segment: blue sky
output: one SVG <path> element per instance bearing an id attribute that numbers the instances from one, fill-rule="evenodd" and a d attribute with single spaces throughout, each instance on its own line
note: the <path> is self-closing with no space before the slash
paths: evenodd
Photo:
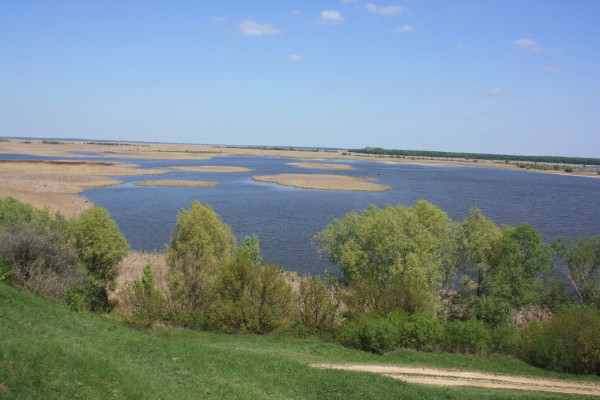
<path id="1" fill-rule="evenodd" d="M 23 1 L 0 1 L 0 136 L 61 137 L 222 144 L 352 147 L 377 146 L 385 148 L 600 157 L 600 0 L 490 0 L 486 1 L 432 0 L 238 1 L 216 2 L 194 1 Z"/>

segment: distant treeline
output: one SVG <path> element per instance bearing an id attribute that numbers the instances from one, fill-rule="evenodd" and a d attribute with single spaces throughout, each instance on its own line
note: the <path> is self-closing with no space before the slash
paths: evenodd
<path id="1" fill-rule="evenodd" d="M 331 150 L 315 148 L 292 147 L 270 146 L 227 146 L 225 147 L 232 148 L 250 149 L 261 150 L 287 151 L 296 151 L 317 152 L 321 151 L 330 152 L 336 152 L 336 150 Z"/>
<path id="2" fill-rule="evenodd" d="M 375 147 L 367 147 L 360 149 L 349 149 L 350 152 L 369 154 L 385 155 L 390 156 L 405 156 L 428 157 L 459 158 L 510 161 L 522 161 L 537 162 L 558 163 L 588 165 L 600 165 L 600 159 L 596 158 L 563 157 L 555 156 L 535 156 L 513 155 L 492 154 L 478 153 L 448 152 L 433 151 L 413 150 L 400 150 L 386 149 Z"/>

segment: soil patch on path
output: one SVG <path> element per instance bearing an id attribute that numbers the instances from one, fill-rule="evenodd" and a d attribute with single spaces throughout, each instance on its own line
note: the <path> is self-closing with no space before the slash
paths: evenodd
<path id="1" fill-rule="evenodd" d="M 440 386 L 463 386 L 519 390 L 542 391 L 547 392 L 600 396 L 600 384 L 594 383 L 534 378 L 519 376 L 503 375 L 466 371 L 462 371 L 443 369 L 421 368 L 374 365 L 338 364 L 311 364 L 310 366 L 315 368 L 377 373 L 389 377 L 407 382 Z"/>

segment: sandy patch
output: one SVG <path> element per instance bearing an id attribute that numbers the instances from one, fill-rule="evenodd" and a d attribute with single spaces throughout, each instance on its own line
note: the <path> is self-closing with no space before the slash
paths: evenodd
<path id="1" fill-rule="evenodd" d="M 302 168 L 316 169 L 327 170 L 351 170 L 355 168 L 351 165 L 341 164 L 326 163 L 304 162 L 294 162 L 292 163 L 288 163 L 288 165 L 296 166 Z"/>
<path id="2" fill-rule="evenodd" d="M 141 181 L 133 183 L 139 186 L 149 186 L 172 187 L 211 187 L 219 185 L 217 182 L 202 181 L 196 180 L 149 180 L 147 181 Z"/>
<path id="3" fill-rule="evenodd" d="M 349 191 L 384 191 L 392 188 L 389 186 L 371 182 L 374 178 L 365 178 L 341 175 L 321 174 L 281 174 L 277 175 L 273 175 L 253 176 L 252 179 L 262 182 L 272 183 L 306 189 L 328 190 Z"/>
<path id="4" fill-rule="evenodd" d="M 440 386 L 463 386 L 521 390 L 527 390 L 587 395 L 600 396 L 600 383 L 596 383 L 560 380 L 533 378 L 518 376 L 493 374 L 476 372 L 443 369 L 421 368 L 402 367 L 379 365 L 328 364 L 314 364 L 310 367 L 319 368 L 376 373 L 407 382 Z"/>
<path id="5" fill-rule="evenodd" d="M 174 166 L 170 167 L 166 167 L 166 169 L 181 171 L 198 172 L 203 172 L 226 173 L 249 172 L 253 172 L 254 170 L 249 168 L 234 166 Z"/>

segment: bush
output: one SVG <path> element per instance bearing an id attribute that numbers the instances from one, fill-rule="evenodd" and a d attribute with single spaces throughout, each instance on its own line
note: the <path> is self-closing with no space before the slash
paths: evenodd
<path id="1" fill-rule="evenodd" d="M 518 356 L 530 364 L 551 370 L 572 373 L 600 375 L 600 316 L 600 309 L 589 307 L 574 307 L 568 308 L 556 314 L 549 321 L 533 322 L 521 328 L 518 334 Z"/>
<path id="2" fill-rule="evenodd" d="M 396 326 L 398 337 L 398 345 L 401 347 L 416 349 L 416 350 L 431 351 L 437 349 L 443 336 L 443 328 L 439 321 L 434 316 L 427 314 L 416 314 L 410 315 L 403 313 L 391 315 L 391 319 Z"/>
<path id="3" fill-rule="evenodd" d="M 491 345 L 491 332 L 489 328 L 484 322 L 473 319 L 465 321 L 452 321 L 445 324 L 443 334 L 442 347 L 443 351 L 464 354 L 485 354 L 489 352 Z"/>
<path id="4" fill-rule="evenodd" d="M 515 327 L 511 325 L 507 324 L 503 324 L 495 327 L 492 332 L 492 343 L 491 350 L 493 353 L 505 355 L 514 355 L 516 351 L 517 345 L 517 331 Z"/>
<path id="5" fill-rule="evenodd" d="M 388 318 L 364 318 L 359 321 L 352 321 L 344 323 L 339 334 L 338 339 L 343 346 L 370 352 L 377 354 L 384 354 L 394 349 L 398 343 L 397 326 Z"/>
<path id="6" fill-rule="evenodd" d="M 262 266 L 249 259 L 243 252 L 239 252 L 234 259 L 224 262 L 219 268 L 215 291 L 216 296 L 215 301 L 210 308 L 210 317 L 209 327 L 215 330 L 231 333 L 248 333 L 265 334 L 284 327 L 288 326 L 291 321 L 290 317 L 292 313 L 291 304 L 292 295 L 290 287 L 284 279 L 281 270 L 275 266 Z"/>
<path id="7" fill-rule="evenodd" d="M 339 327 L 338 314 L 339 304 L 332 289 L 328 287 L 322 280 L 308 276 L 301 278 L 298 291 L 296 294 L 296 329 L 307 334 L 315 334 L 332 333 Z"/>
<path id="8" fill-rule="evenodd" d="M 21 221 L 0 230 L 0 274 L 12 284 L 55 301 L 64 301 L 64 291 L 74 288 L 84 279 L 83 270 L 80 268 L 75 249 L 62 238 L 57 232 L 43 229 L 34 223 Z"/>
<path id="9" fill-rule="evenodd" d="M 160 291 L 156 289 L 152 269 L 152 265 L 149 260 L 144 268 L 142 277 L 136 280 L 126 289 L 125 302 L 129 310 L 128 314 L 126 318 L 129 323 L 139 328 L 148 328 L 163 317 L 163 313 L 164 299 Z"/>

